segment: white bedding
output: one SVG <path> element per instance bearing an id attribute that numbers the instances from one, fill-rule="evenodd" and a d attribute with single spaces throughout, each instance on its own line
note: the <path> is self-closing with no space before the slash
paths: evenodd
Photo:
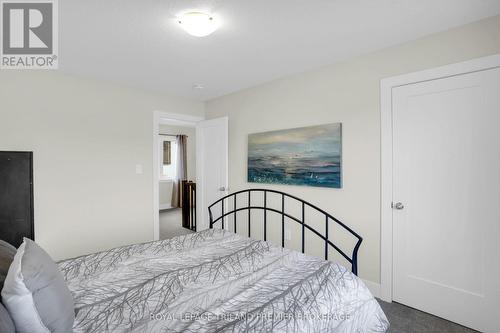
<path id="1" fill-rule="evenodd" d="M 197 233 L 162 241 L 127 246 L 60 262 L 59 266 L 75 299 L 76 317 L 73 332 L 242 332 L 385 332 L 388 327 L 388 321 L 378 304 L 361 280 L 340 265 L 228 232 L 216 228 Z"/>

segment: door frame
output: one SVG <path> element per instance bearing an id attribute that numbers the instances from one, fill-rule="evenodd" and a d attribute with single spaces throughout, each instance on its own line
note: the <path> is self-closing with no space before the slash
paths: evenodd
<path id="1" fill-rule="evenodd" d="M 381 122 L 381 234 L 380 245 L 381 243 L 381 251 L 380 256 L 381 260 L 380 293 L 380 298 L 385 301 L 392 302 L 393 296 L 392 288 L 393 284 L 393 211 L 391 206 L 393 199 L 393 147 L 392 90 L 397 87 L 417 83 L 455 76 L 473 72 L 483 71 L 500 67 L 500 54 L 484 57 L 431 69 L 382 79 L 380 82 Z"/>
<path id="2" fill-rule="evenodd" d="M 159 171 L 159 163 L 160 159 L 158 146 L 159 142 L 159 128 L 160 124 L 169 124 L 175 126 L 187 126 L 196 128 L 196 124 L 200 121 L 205 120 L 204 117 L 166 112 L 156 110 L 158 111 L 153 111 L 153 152 L 153 175 L 152 179 L 153 183 L 153 240 L 159 240 L 160 236 L 159 211 L 159 184 L 160 178 Z M 197 165 L 198 163 L 199 157 L 204 155 L 198 155 L 203 151 L 199 151 L 197 146 L 196 153 Z M 197 173 L 197 183 L 201 181 L 198 178 L 202 176 Z"/>

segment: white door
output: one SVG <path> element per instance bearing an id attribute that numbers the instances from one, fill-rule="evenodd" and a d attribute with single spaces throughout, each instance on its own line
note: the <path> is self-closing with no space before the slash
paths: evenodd
<path id="1" fill-rule="evenodd" d="M 199 122 L 196 127 L 197 165 L 197 181 L 199 185 L 199 189 L 197 199 L 197 215 L 200 219 L 197 224 L 197 231 L 203 230 L 209 228 L 209 223 L 208 206 L 226 194 L 228 181 L 228 117 L 213 119 Z"/>
<path id="2" fill-rule="evenodd" d="M 499 332 L 500 322 L 500 102 L 500 68 L 492 69 L 393 88 L 393 201 L 393 300 L 484 332 Z"/>

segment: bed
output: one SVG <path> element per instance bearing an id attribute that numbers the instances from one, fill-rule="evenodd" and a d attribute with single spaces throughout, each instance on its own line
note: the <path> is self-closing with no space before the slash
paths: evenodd
<path id="1" fill-rule="evenodd" d="M 357 274 L 357 253 L 363 239 L 348 226 L 319 208 L 296 197 L 275 190 L 250 189 L 232 193 L 209 206 L 210 229 L 166 240 L 125 246 L 61 261 L 56 264 L 41 247 L 26 237 L 18 249 L 0 240 L 0 276 L 6 274 L 0 306 L 0 328 L 2 332 L 50 333 L 85 332 L 295 332 L 385 332 L 390 325 L 379 305 Z M 287 250 L 286 229 L 290 223 L 297 227 L 295 236 L 300 235 L 299 251 Z M 310 242 L 322 249 L 324 258 L 304 254 Z M 352 246 L 346 251 L 344 241 L 338 241 L 342 230 L 353 239 Z M 329 256 L 334 253 L 347 262 L 348 269 Z M 278 241 L 271 239 L 277 234 L 282 238 Z M 319 220 L 320 225 L 313 223 L 314 217 Z"/>
<path id="2" fill-rule="evenodd" d="M 66 260 L 58 263 L 60 269 L 74 298 L 76 316 L 73 328 L 74 332 L 345 332 L 385 332 L 389 325 L 384 313 L 365 285 L 357 276 L 357 252 L 362 240 L 356 233 L 332 216 L 305 201 L 281 192 L 268 190 L 252 189 L 230 194 L 210 206 L 210 229 L 166 240 L 127 246 Z M 302 233 L 302 252 L 304 252 L 305 232 L 313 233 L 324 245 L 326 260 L 331 249 L 337 250 L 351 265 L 351 271 L 339 264 L 284 248 L 284 219 L 299 223 Z M 351 253 L 347 254 L 329 239 L 328 227 L 334 223 L 351 233 L 357 240 Z M 279 214 L 282 218 L 282 247 L 266 241 L 268 214 Z M 252 223 L 250 211 L 263 211 L 264 241 L 251 238 Z M 306 223 L 306 209 L 313 209 L 325 215 L 325 232 L 321 233 Z M 248 236 L 236 234 L 238 212 L 248 212 Z M 297 216 L 287 212 L 285 205 L 292 201 L 297 201 L 303 212 Z M 272 196 L 282 198 L 281 209 L 272 208 L 267 199 Z M 251 200 L 258 194 L 265 198 L 258 204 Z M 238 205 L 244 195 L 246 205 Z M 235 228 L 229 232 L 229 223 Z"/>

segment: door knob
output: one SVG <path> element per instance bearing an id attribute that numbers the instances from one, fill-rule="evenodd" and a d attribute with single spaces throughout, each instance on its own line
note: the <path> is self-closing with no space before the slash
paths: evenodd
<path id="1" fill-rule="evenodd" d="M 228 190 L 229 189 L 225 187 L 221 187 L 220 186 L 219 191 L 222 191 L 223 192 Z"/>
<path id="2" fill-rule="evenodd" d="M 404 209 L 404 207 L 403 203 L 399 202 L 395 203 L 392 203 L 391 206 L 393 209 L 400 210 Z"/>

